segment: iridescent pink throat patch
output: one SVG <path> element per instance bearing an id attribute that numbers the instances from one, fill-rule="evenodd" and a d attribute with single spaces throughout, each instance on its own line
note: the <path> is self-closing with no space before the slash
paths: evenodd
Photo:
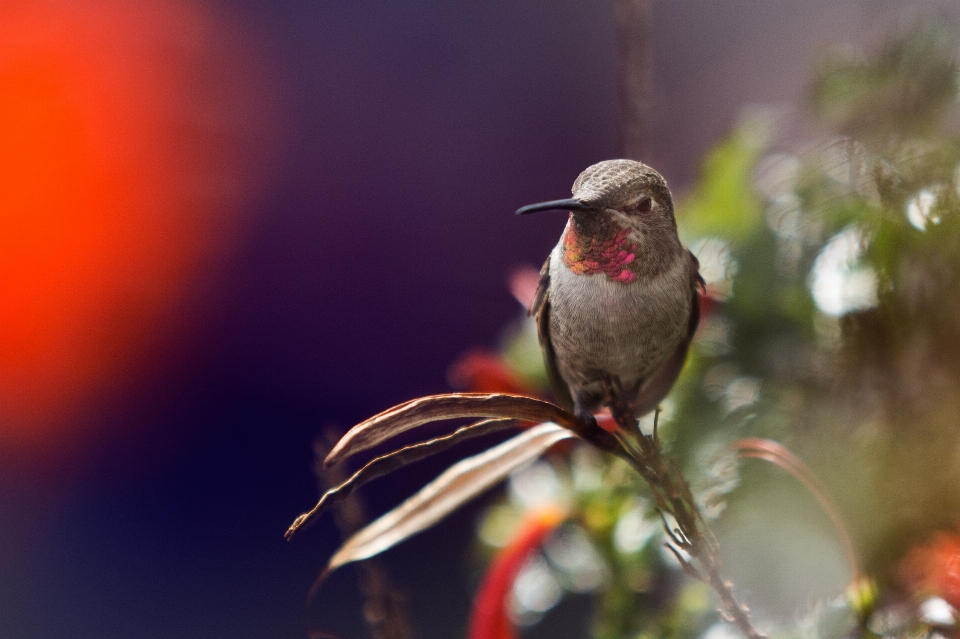
<path id="1" fill-rule="evenodd" d="M 574 273 L 587 275 L 604 274 L 614 281 L 625 283 L 633 282 L 637 275 L 627 266 L 636 259 L 636 246 L 627 240 L 629 229 L 623 229 L 615 234 L 604 239 L 590 238 L 584 239 L 578 238 L 572 223 L 565 232 L 563 261 Z"/>

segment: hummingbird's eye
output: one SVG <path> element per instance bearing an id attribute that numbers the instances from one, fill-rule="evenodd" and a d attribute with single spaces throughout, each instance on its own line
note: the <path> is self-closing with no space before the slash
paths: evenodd
<path id="1" fill-rule="evenodd" d="M 641 213 L 647 213 L 651 211 L 652 207 L 652 201 L 650 197 L 645 197 L 639 202 L 637 206 L 637 210 Z"/>

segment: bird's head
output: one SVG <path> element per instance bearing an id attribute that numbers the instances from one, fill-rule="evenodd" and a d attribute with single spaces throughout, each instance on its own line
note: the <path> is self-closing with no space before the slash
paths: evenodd
<path id="1" fill-rule="evenodd" d="M 671 194 L 663 177 L 649 166 L 633 160 L 619 159 L 604 161 L 590 166 L 579 175 L 572 187 L 572 198 L 528 205 L 517 210 L 518 215 L 548 210 L 566 210 L 572 212 L 571 221 L 578 235 L 585 237 L 604 237 L 624 229 L 628 231 L 630 241 L 642 247 L 662 250 L 679 248 Z"/>

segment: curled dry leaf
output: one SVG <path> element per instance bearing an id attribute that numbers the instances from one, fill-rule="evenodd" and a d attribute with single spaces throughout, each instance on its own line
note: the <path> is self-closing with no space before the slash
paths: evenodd
<path id="1" fill-rule="evenodd" d="M 513 471 L 536 459 L 555 443 L 573 436 L 571 432 L 553 423 L 545 423 L 534 427 L 482 453 L 458 462 L 413 496 L 354 535 L 335 553 L 328 563 L 327 571 L 331 571 L 347 563 L 372 557 L 386 550 L 435 524 L 461 505 L 500 481 Z"/>
<path id="2" fill-rule="evenodd" d="M 830 519 L 840 537 L 846 553 L 852 582 L 856 583 L 861 578 L 853 542 L 836 503 L 832 498 L 827 488 L 816 474 L 798 457 L 791 451 L 779 443 L 769 439 L 748 437 L 736 440 L 733 445 L 739 457 L 760 459 L 775 464 L 790 474 L 802 484 L 818 502 Z"/>
<path id="3" fill-rule="evenodd" d="M 516 420 L 504 419 L 487 419 L 461 427 L 451 434 L 420 443 L 405 447 L 372 460 L 341 484 L 327 491 L 313 509 L 300 515 L 289 528 L 284 536 L 288 541 L 303 526 L 323 513 L 328 506 L 346 498 L 358 487 L 374 479 L 394 471 L 405 465 L 443 451 L 460 442 L 511 427 L 516 424 Z"/>
<path id="4" fill-rule="evenodd" d="M 621 450 L 615 439 L 607 433 L 597 428 L 590 428 L 575 418 L 572 414 L 549 402 L 519 395 L 470 393 L 453 393 L 419 398 L 399 405 L 381 413 L 351 428 L 330 452 L 324 462 L 324 466 L 331 466 L 353 455 L 371 448 L 397 435 L 427 423 L 443 420 L 461 418 L 506 418 L 537 422 L 552 422 L 569 429 L 604 450 L 617 453 Z"/>

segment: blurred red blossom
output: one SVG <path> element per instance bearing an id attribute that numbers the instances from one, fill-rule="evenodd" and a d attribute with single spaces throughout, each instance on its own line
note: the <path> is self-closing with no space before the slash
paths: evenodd
<path id="1" fill-rule="evenodd" d="M 475 392 L 519 394 L 536 397 L 538 393 L 515 372 L 508 365 L 500 354 L 478 348 L 470 350 L 458 358 L 449 368 L 448 377 L 450 384 L 456 388 Z"/>
<path id="2" fill-rule="evenodd" d="M 488 570 L 474 600 L 474 607 L 468 635 L 468 639 L 513 639 L 517 636 L 510 620 L 508 607 L 510 591 L 524 563 L 540 546 L 543 542 L 566 518 L 566 513 L 557 507 L 545 507 L 530 512 L 518 528 L 514 537 L 497 555 Z"/>
<path id="3" fill-rule="evenodd" d="M 901 577 L 912 593 L 921 596 L 935 595 L 942 598 L 955 608 L 960 608 L 960 532 L 938 532 L 928 544 L 913 547 L 901 564 Z"/>
<path id="4" fill-rule="evenodd" d="M 538 271 L 532 267 L 524 265 L 516 267 L 510 274 L 508 278 L 508 286 L 512 294 L 525 309 L 529 309 L 532 305 L 538 286 L 539 288 L 540 275 Z"/>
<path id="5" fill-rule="evenodd" d="M 714 313 L 721 302 L 722 299 L 710 294 L 709 290 L 705 292 L 700 290 L 699 295 L 701 320 L 704 320 L 708 318 Z"/>

